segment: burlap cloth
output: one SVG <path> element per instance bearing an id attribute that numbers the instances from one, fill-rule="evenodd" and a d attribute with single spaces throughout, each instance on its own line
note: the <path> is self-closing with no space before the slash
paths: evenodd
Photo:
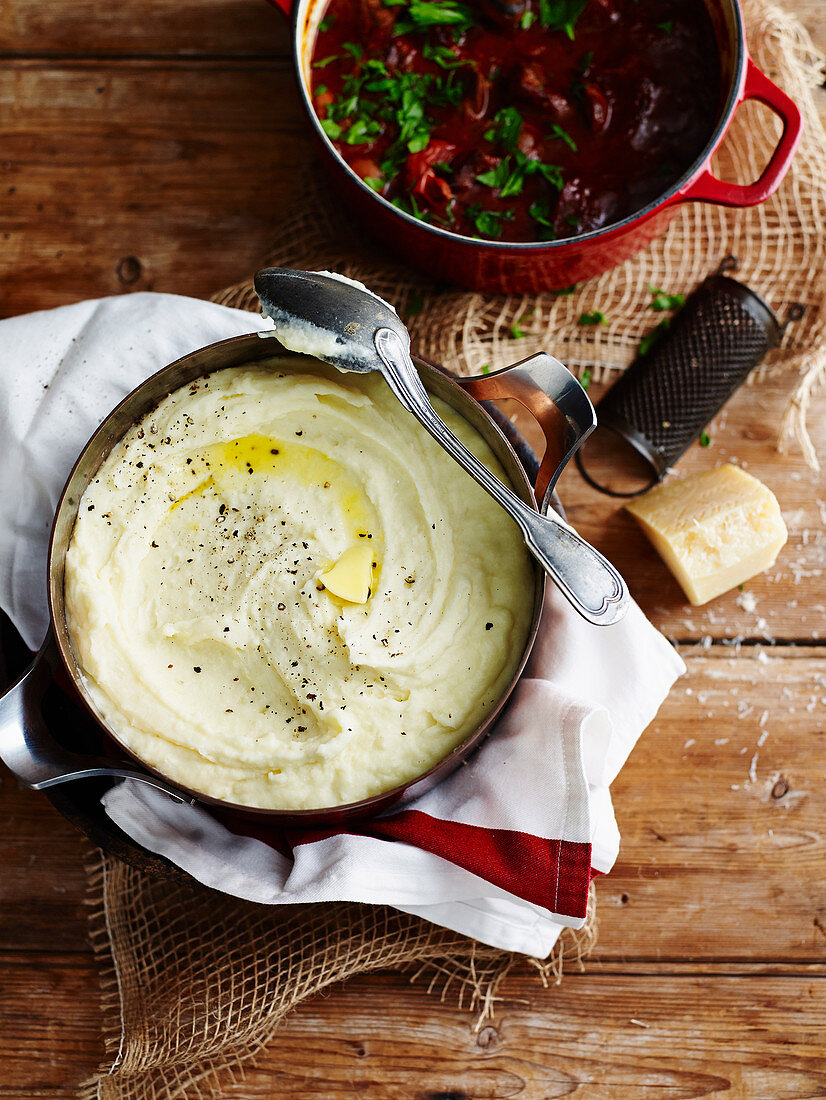
<path id="1" fill-rule="evenodd" d="M 517 958 L 388 908 L 351 904 L 269 908 L 218 895 L 192 884 L 157 879 L 100 854 L 89 863 L 91 939 L 101 966 L 107 1066 L 83 1087 L 81 1096 L 106 1100 L 162 1100 L 215 1096 L 271 1038 L 279 1020 L 296 1004 L 348 976 L 376 969 L 405 969 L 474 1011 L 479 1022 L 491 1012 L 504 977 Z M 492 297 L 431 285 L 345 227 L 323 185 L 308 175 L 301 201 L 288 214 L 266 264 L 336 270 L 358 279 L 395 304 L 408 323 L 417 352 L 462 373 L 478 373 L 486 363 L 493 369 L 545 348 L 574 368 L 591 368 L 595 378 L 629 364 L 640 339 L 660 318 L 648 309 L 651 286 L 686 295 L 729 254 L 739 261 L 737 276 L 765 297 L 781 315 L 792 302 L 805 305 L 804 318 L 790 327 L 762 370 L 784 370 L 790 377 L 790 401 L 779 441 L 796 438 L 811 465 L 818 462 L 806 431 L 806 405 L 826 370 L 826 140 L 812 92 L 823 81 L 822 62 L 801 24 L 778 6 L 761 0 L 744 0 L 747 34 L 755 62 L 804 110 L 805 131 L 791 170 L 777 194 L 765 204 L 745 211 L 694 203 L 683 207 L 665 236 L 637 257 L 566 295 Z M 743 181 L 756 177 L 776 142 L 780 126 L 759 105 L 748 104 L 739 111 L 715 166 L 721 177 Z M 560 978 L 565 960 L 581 960 L 597 942 L 592 889 L 588 921 L 580 932 L 565 931 L 549 961 L 519 959 L 519 965 L 533 965 L 543 982 Z M 250 282 L 214 295 L 216 302 L 257 309 Z M 576 325 L 580 313 L 598 308 L 608 321 L 597 328 Z M 516 340 L 510 329 L 516 322 L 525 336 Z"/>

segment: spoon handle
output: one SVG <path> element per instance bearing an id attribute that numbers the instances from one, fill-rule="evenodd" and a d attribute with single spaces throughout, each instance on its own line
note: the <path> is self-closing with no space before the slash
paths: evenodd
<path id="1" fill-rule="evenodd" d="M 523 502 L 468 450 L 450 430 L 434 410 L 407 351 L 398 334 L 388 328 L 380 328 L 375 335 L 375 346 L 383 366 L 382 373 L 395 396 L 420 422 L 433 437 L 516 521 L 523 533 L 528 548 L 576 610 L 588 621 L 596 625 L 609 625 L 619 620 L 627 609 L 629 596 L 625 583 L 616 569 L 597 551 L 553 514 L 542 515 Z"/>

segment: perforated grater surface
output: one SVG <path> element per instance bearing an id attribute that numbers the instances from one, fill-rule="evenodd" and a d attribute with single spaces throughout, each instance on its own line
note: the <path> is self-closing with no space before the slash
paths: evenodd
<path id="1" fill-rule="evenodd" d="M 664 333 L 646 355 L 638 357 L 596 406 L 598 423 L 628 441 L 652 466 L 652 484 L 658 481 L 692 443 L 771 348 L 779 343 L 783 329 L 773 312 L 761 298 L 743 284 L 718 273 L 706 279 L 690 297 Z M 583 466 L 580 454 L 576 455 L 581 473 L 593 486 L 612 495 L 631 496 L 637 493 L 618 493 L 596 482 Z"/>

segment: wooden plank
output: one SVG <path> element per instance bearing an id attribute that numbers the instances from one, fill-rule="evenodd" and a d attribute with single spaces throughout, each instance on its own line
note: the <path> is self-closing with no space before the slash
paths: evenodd
<path id="1" fill-rule="evenodd" d="M 149 62 L 122 64 L 80 63 L 60 68 L 33 62 L 15 62 L 0 69 L 0 105 L 4 104 L 0 161 L 0 235 L 5 259 L 0 272 L 0 315 L 6 316 L 86 298 L 139 290 L 160 290 L 203 297 L 254 272 L 274 235 L 286 203 L 296 195 L 300 171 L 310 155 L 309 139 L 303 126 L 289 66 L 262 62 L 177 64 Z"/>
<path id="2" fill-rule="evenodd" d="M 160 55 L 187 58 L 205 54 L 289 57 L 290 34 L 288 22 L 277 8 L 261 0 L 147 0 L 104 7 L 91 0 L 53 0 L 35 5 L 22 0 L 7 0 L 0 9 L 0 52 L 18 56 L 110 55 L 115 56 Z"/>
<path id="3" fill-rule="evenodd" d="M 24 788 L 0 765 L 0 921 L 0 950 L 52 952 L 89 952 L 83 859 L 83 843 L 77 831 L 51 805 L 43 794 Z"/>
<path id="4" fill-rule="evenodd" d="M 793 976 L 707 973 L 698 965 L 676 975 L 666 966 L 657 974 L 598 973 L 592 964 L 585 973 L 567 973 L 561 985 L 543 989 L 535 972 L 518 965 L 502 986 L 494 1020 L 476 1031 L 474 1015 L 458 1008 L 450 992 L 444 1002 L 400 973 L 357 978 L 301 1005 L 285 1020 L 242 1084 L 225 1087 L 221 1096 L 254 1100 L 288 1095 L 298 1100 L 323 1100 L 362 1091 L 377 1100 L 406 1096 L 429 1100 L 521 1096 L 543 1098 L 570 1095 L 580 1088 L 589 1098 L 656 1097 L 797 1098 L 822 1096 L 826 1090 L 826 1068 L 821 1054 L 826 1006 L 826 981 L 821 971 Z M 96 975 L 90 959 L 76 956 L 0 955 L 2 1043 L 0 1097 L 66 1097 L 103 1059 Z"/>
<path id="5" fill-rule="evenodd" d="M 547 1098 L 581 1094 L 589 1100 L 704 1097 L 749 1098 L 814 1097 L 826 1094 L 826 1071 L 821 1053 L 825 985 L 821 980 L 757 978 L 709 979 L 697 976 L 663 980 L 589 974 L 566 976 L 561 986 L 540 992 L 529 975 L 522 972 L 507 979 L 496 1021 L 478 1032 L 449 1005 L 429 1007 L 412 989 L 403 1000 L 417 1002 L 403 1012 L 382 1017 L 376 1010 L 389 979 L 357 980 L 335 993 L 323 1007 L 317 1002 L 302 1006 L 290 1017 L 245 1083 L 226 1095 L 252 1100 L 275 1094 L 319 1100 L 362 1091 L 377 1100 L 408 1096 L 423 1100 L 515 1097 Z M 311 1057 L 302 1058 L 303 1043 L 313 1044 Z"/>
<path id="6" fill-rule="evenodd" d="M 19 1100 L 42 1096 L 67 1098 L 76 1095 L 76 1086 L 93 1072 L 104 1057 L 98 977 L 92 959 L 87 955 L 44 956 L 39 953 L 0 954 L 0 1033 L 4 1037 L 0 1046 L 0 1097 Z"/>
<path id="7" fill-rule="evenodd" d="M 821 959 L 826 945 L 826 887 L 824 883 L 826 796 L 821 779 L 826 770 L 826 670 L 818 649 L 801 654 L 788 647 L 763 660 L 745 649 L 735 658 L 718 646 L 708 652 L 683 650 L 689 669 L 638 744 L 613 787 L 614 806 L 623 841 L 617 866 L 598 887 L 600 923 L 599 958 Z"/>

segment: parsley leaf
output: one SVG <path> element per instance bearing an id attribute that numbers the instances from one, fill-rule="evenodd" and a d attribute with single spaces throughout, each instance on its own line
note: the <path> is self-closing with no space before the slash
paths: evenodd
<path id="1" fill-rule="evenodd" d="M 522 191 L 525 178 L 538 172 L 559 189 L 563 187 L 561 169 L 557 166 L 544 164 L 536 160 L 529 159 L 521 150 L 516 150 L 512 157 L 505 156 L 496 167 L 476 177 L 478 181 L 485 185 L 499 190 L 500 196 L 504 198 L 519 195 Z"/>
<path id="2" fill-rule="evenodd" d="M 475 18 L 471 9 L 457 0 L 410 0 L 403 15 L 395 24 L 395 34 L 401 35 L 416 31 L 420 31 L 432 26 L 451 26 L 460 31 L 466 30 L 475 25 Z"/>
<path id="3" fill-rule="evenodd" d="M 331 55 L 327 57 L 311 63 L 313 68 L 323 68 L 332 62 L 341 59 L 341 55 Z"/>
<path id="4" fill-rule="evenodd" d="M 557 124 L 553 124 L 548 138 L 558 138 L 564 141 L 571 149 L 575 154 L 578 150 L 577 144 L 571 137 L 562 127 Z"/>
<path id="5" fill-rule="evenodd" d="M 564 184 L 561 167 L 547 164 L 539 164 L 538 170 L 551 185 L 562 191 Z"/>
<path id="6" fill-rule="evenodd" d="M 579 380 L 581 387 L 582 385 L 583 390 L 587 392 L 589 387 L 592 376 L 592 372 L 589 368 L 585 368 L 582 373 Z"/>
<path id="7" fill-rule="evenodd" d="M 496 167 L 476 177 L 477 181 L 488 187 L 495 188 L 502 188 L 508 179 L 510 174 L 509 159 L 505 157 Z"/>
<path id="8" fill-rule="evenodd" d="M 665 318 L 650 332 L 641 338 L 638 347 L 638 354 L 644 357 L 659 340 L 670 326 L 670 319 Z"/>
<path id="9" fill-rule="evenodd" d="M 467 208 L 466 214 L 474 223 L 479 233 L 489 237 L 498 237 L 502 234 L 502 220 L 514 220 L 514 212 L 510 210 L 501 212 L 485 210 L 477 203 Z"/>
<path id="10" fill-rule="evenodd" d="M 422 56 L 427 60 L 433 61 L 442 68 L 446 70 L 456 69 L 465 66 L 475 67 L 475 62 L 469 59 L 457 59 L 450 47 L 444 46 L 433 45 L 427 42 L 422 49 Z"/>
<path id="11" fill-rule="evenodd" d="M 536 19 L 535 13 L 531 11 L 525 11 L 520 20 L 520 25 L 521 29 L 525 30 L 529 29 Z"/>
<path id="12" fill-rule="evenodd" d="M 494 127 L 485 132 L 485 138 L 493 143 L 497 143 L 508 152 L 514 151 L 518 141 L 523 121 L 521 115 L 515 107 L 504 107 L 494 117 Z"/>
<path id="13" fill-rule="evenodd" d="M 599 310 L 592 310 L 594 311 L 581 313 L 578 319 L 578 324 L 584 326 L 594 326 L 602 324 L 606 322 L 606 316 Z"/>
<path id="14" fill-rule="evenodd" d="M 673 32 L 674 20 L 667 20 L 657 25 L 658 29 L 661 29 L 666 35 L 670 36 Z"/>
<path id="15" fill-rule="evenodd" d="M 685 302 L 685 298 L 683 294 L 672 295 L 659 289 L 649 285 L 648 289 L 653 297 L 650 307 L 653 311 L 660 312 L 681 308 Z"/>
<path id="16" fill-rule="evenodd" d="M 529 208 L 529 215 L 539 224 L 546 227 L 552 226 L 552 222 L 550 219 L 549 207 L 547 202 L 534 202 Z"/>
<path id="17" fill-rule="evenodd" d="M 553 31 L 564 31 L 570 39 L 574 39 L 574 25 L 586 6 L 588 0 L 539 0 L 540 20 L 542 27 Z"/>
<path id="18" fill-rule="evenodd" d="M 376 121 L 370 121 L 362 116 L 356 120 L 350 128 L 345 136 L 345 141 L 350 145 L 368 143 L 381 131 L 381 124 Z"/>
<path id="19" fill-rule="evenodd" d="M 702 447 L 708 447 L 711 441 L 708 433 L 704 429 L 699 436 L 699 445 Z"/>
<path id="20" fill-rule="evenodd" d="M 342 126 L 328 118 L 326 119 L 319 119 L 319 123 L 326 136 L 332 141 L 336 141 L 340 137 L 342 130 Z"/>

